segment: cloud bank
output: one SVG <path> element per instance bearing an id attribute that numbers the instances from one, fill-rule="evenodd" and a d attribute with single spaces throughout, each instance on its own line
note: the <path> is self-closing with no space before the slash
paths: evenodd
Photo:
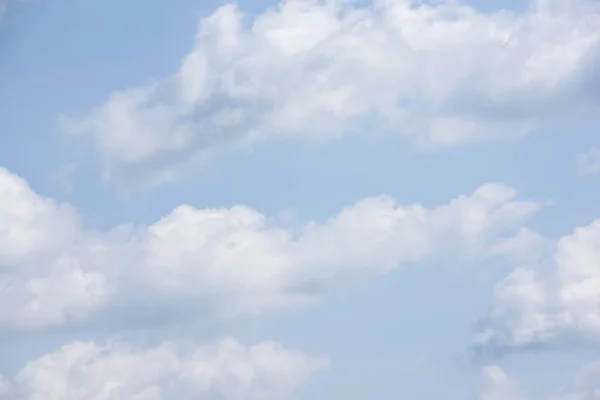
<path id="1" fill-rule="evenodd" d="M 206 320 L 258 314 L 315 303 L 331 291 L 433 256 L 479 257 L 489 253 L 507 238 L 512 237 L 525 218 L 541 208 L 537 202 L 516 199 L 517 191 L 502 184 L 484 184 L 468 196 L 461 196 L 444 205 L 429 209 L 417 204 L 401 206 L 385 195 L 363 199 L 322 222 L 310 222 L 296 230 L 284 229 L 259 212 L 244 206 L 236 206 L 229 209 L 198 209 L 184 204 L 150 226 L 120 226 L 105 232 L 86 230 L 72 207 L 38 195 L 19 177 L 2 168 L 0 176 L 0 287 L 3 297 L 0 307 L 0 327 L 5 330 L 40 330 L 48 328 L 91 324 L 101 321 L 105 324 L 153 326 L 200 317 Z"/>
<path id="2" fill-rule="evenodd" d="M 477 140 L 518 136 L 530 130 L 537 120 L 598 106 L 600 91 L 596 83 L 600 66 L 600 4 L 589 0 L 535 0 L 524 13 L 501 11 L 486 13 L 450 0 L 429 4 L 415 0 L 378 0 L 363 6 L 351 1 L 284 0 L 280 5 L 251 19 L 233 4 L 224 5 L 200 22 L 194 48 L 183 58 L 179 70 L 162 82 L 117 91 L 103 104 L 81 117 L 67 119 L 66 130 L 91 138 L 103 162 L 106 178 L 122 182 L 154 185 L 177 179 L 180 175 L 209 161 L 222 152 L 253 147 L 268 139 L 293 137 L 315 142 L 332 140 L 357 131 L 399 133 L 421 146 L 442 146 Z"/>
<path id="3" fill-rule="evenodd" d="M 186 345 L 173 342 L 165 342 L 154 348 L 140 349 L 123 343 L 113 342 L 103 346 L 90 342 L 74 342 L 63 346 L 57 351 L 28 362 L 13 379 L 0 377 L 0 398 L 7 400 L 164 400 L 174 399 L 189 400 L 201 398 L 207 400 L 259 400 L 281 398 L 290 394 L 313 373 L 328 367 L 329 361 L 324 357 L 310 357 L 296 350 L 287 349 L 275 342 L 264 342 L 248 347 L 231 338 L 227 338 L 217 343 L 203 346 Z"/>

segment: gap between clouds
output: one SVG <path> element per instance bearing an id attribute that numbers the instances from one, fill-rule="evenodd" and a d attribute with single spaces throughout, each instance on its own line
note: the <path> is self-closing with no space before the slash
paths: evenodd
<path id="1" fill-rule="evenodd" d="M 538 120 L 598 106 L 600 89 L 596 83 L 600 66 L 600 3 L 588 0 L 534 0 L 524 13 L 501 11 L 484 13 L 455 1 L 442 1 L 431 4 L 415 0 L 376 0 L 363 7 L 352 1 L 283 0 L 276 8 L 270 9 L 250 20 L 234 4 L 224 5 L 200 23 L 194 48 L 183 58 L 179 70 L 160 83 L 116 91 L 105 102 L 82 117 L 65 119 L 65 130 L 91 138 L 104 164 L 105 178 L 127 184 L 155 185 L 171 181 L 211 160 L 221 152 L 253 147 L 271 138 L 296 137 L 318 142 L 336 139 L 355 132 L 386 132 L 403 134 L 421 146 L 441 146 L 482 139 L 514 137 L 529 131 Z"/>
<path id="2" fill-rule="evenodd" d="M 217 343 L 199 346 L 184 343 L 166 342 L 154 348 L 145 349 L 135 348 L 123 343 L 113 342 L 103 346 L 90 342 L 74 342 L 62 347 L 57 351 L 28 362 L 13 379 L 0 377 L 0 399 L 11 400 L 160 400 L 175 399 L 188 400 L 201 398 L 207 400 L 259 400 L 284 398 L 292 392 L 314 372 L 328 368 L 329 360 L 325 357 L 310 357 L 299 351 L 288 349 L 275 342 L 264 342 L 248 347 L 231 338 L 227 338 Z"/>
<path id="3" fill-rule="evenodd" d="M 184 204 L 150 226 L 121 226 L 106 232 L 86 231 L 72 207 L 38 195 L 20 177 L 0 168 L 0 290 L 3 299 L 0 305 L 0 327 L 6 331 L 36 331 L 53 328 L 79 326 L 150 327 L 193 319 L 213 320 L 254 315 L 313 304 L 332 291 L 431 257 L 479 257 L 498 252 L 498 248 L 521 238 L 523 231 L 514 236 L 524 219 L 542 207 L 538 202 L 516 199 L 517 191 L 504 185 L 492 183 L 483 185 L 471 194 L 458 197 L 444 205 L 429 209 L 417 204 L 399 206 L 388 196 L 362 199 L 323 222 L 310 222 L 294 232 L 275 225 L 258 211 L 240 205 L 227 209 L 198 209 Z"/>

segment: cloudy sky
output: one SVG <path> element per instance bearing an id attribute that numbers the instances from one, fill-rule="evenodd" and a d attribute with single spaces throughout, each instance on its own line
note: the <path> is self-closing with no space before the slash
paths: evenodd
<path id="1" fill-rule="evenodd" d="M 375 399 L 475 400 L 600 400 L 600 3 L 596 0 L 241 0 L 234 4 L 211 0 L 134 1 L 0 0 L 0 400 L 352 400 Z"/>

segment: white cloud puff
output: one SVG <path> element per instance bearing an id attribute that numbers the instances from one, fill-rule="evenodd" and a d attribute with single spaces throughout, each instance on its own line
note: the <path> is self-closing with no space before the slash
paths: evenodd
<path id="1" fill-rule="evenodd" d="M 600 343 L 600 218 L 589 225 L 576 229 L 574 233 L 560 238 L 556 244 L 554 254 L 540 263 L 515 269 L 505 280 L 498 284 L 495 294 L 495 306 L 487 318 L 483 321 L 476 341 L 477 345 L 499 350 L 517 350 L 525 348 L 545 346 L 570 346 L 580 343 Z"/>
<path id="2" fill-rule="evenodd" d="M 107 101 L 84 117 L 67 120 L 66 130 L 91 136 L 104 160 L 107 178 L 151 185 L 175 179 L 186 169 L 197 167 L 222 151 L 251 146 L 273 137 L 299 137 L 316 141 L 331 140 L 356 130 L 393 132 L 408 136 L 420 145 L 435 146 L 489 138 L 518 135 L 530 129 L 538 119 L 596 105 L 600 91 L 596 84 L 600 62 L 600 4 L 587 0 L 535 0 L 525 13 L 502 11 L 484 13 L 454 1 L 440 1 L 433 4 L 415 0 L 378 0 L 362 6 L 352 1 L 283 0 L 277 8 L 266 11 L 249 21 L 235 5 L 225 5 L 201 21 L 194 48 L 184 57 L 179 70 L 163 82 L 114 92 Z M 367 121 L 370 128 L 361 129 Z"/>
<path id="3" fill-rule="evenodd" d="M 122 343 L 113 343 L 103 346 L 90 342 L 75 342 L 64 346 L 57 351 L 27 363 L 14 379 L 0 379 L 0 395 L 7 400 L 163 400 L 177 399 L 236 400 L 242 399 L 255 400 L 278 399 L 288 395 L 314 372 L 328 367 L 330 361 L 325 357 L 310 357 L 299 351 L 287 349 L 278 343 L 266 342 L 247 347 L 233 339 L 227 338 L 217 343 L 203 346 L 184 345 L 173 342 L 166 342 L 154 348 L 146 349 L 135 348 Z"/>
<path id="4" fill-rule="evenodd" d="M 151 326 L 201 317 L 206 320 L 256 314 L 313 303 L 332 290 L 366 278 L 385 273 L 407 263 L 420 261 L 432 256 L 483 256 L 512 236 L 525 217 L 539 209 L 540 203 L 516 200 L 517 191 L 501 184 L 485 184 L 468 196 L 461 196 L 444 205 L 429 210 L 418 204 L 400 206 L 387 196 L 368 198 L 349 206 L 324 222 L 311 222 L 294 231 L 277 226 L 261 213 L 242 205 L 227 209 L 200 209 L 182 205 L 150 226 L 121 226 L 106 232 L 84 230 L 72 208 L 39 196 L 20 178 L 6 170 L 0 170 L 0 319 L 1 329 L 32 330 L 98 322 L 130 325 L 147 324 Z"/>

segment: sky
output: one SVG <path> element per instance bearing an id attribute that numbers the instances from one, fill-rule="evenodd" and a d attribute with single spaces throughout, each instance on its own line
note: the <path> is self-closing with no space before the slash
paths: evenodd
<path id="1" fill-rule="evenodd" d="M 600 57 L 600 3 L 596 0 L 326 0 L 154 1 L 0 0 L 0 400 L 284 400 L 400 398 L 434 400 L 600 400 Z"/>

